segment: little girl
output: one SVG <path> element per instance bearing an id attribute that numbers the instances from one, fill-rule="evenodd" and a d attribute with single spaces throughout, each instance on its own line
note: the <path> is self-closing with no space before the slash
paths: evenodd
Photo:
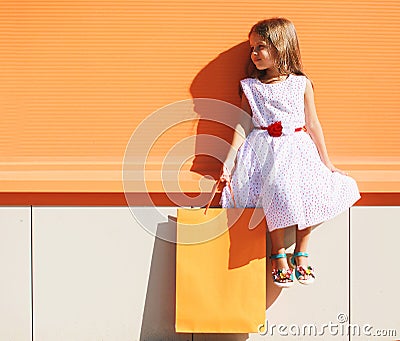
<path id="1" fill-rule="evenodd" d="M 334 217 L 348 209 L 361 197 L 355 180 L 333 165 L 329 159 L 321 126 L 318 119 L 314 102 L 313 85 L 303 72 L 298 41 L 294 26 L 289 20 L 282 18 L 274 18 L 257 22 L 249 31 L 249 40 L 251 48 L 251 60 L 255 67 L 254 75 L 241 81 L 242 95 L 242 108 L 251 115 L 251 124 L 243 127 L 248 136 L 244 139 L 236 130 L 233 140 L 232 146 L 239 146 L 234 162 L 228 156 L 220 180 L 226 182 L 222 192 L 220 204 L 224 207 L 253 207 L 263 207 L 272 245 L 271 253 L 273 282 L 280 287 L 290 287 L 294 280 L 293 272 L 298 281 L 303 284 L 311 284 L 315 278 L 314 270 L 307 262 L 307 246 L 312 227 Z M 284 228 L 297 224 L 295 252 L 290 260 L 292 267 L 289 267 L 284 246 Z"/>

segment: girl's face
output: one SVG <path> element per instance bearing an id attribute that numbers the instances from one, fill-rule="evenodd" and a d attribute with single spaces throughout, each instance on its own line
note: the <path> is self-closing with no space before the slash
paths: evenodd
<path id="1" fill-rule="evenodd" d="M 274 57 L 274 53 L 271 52 L 269 46 L 265 40 L 255 32 L 252 32 L 249 38 L 250 45 L 251 49 L 251 58 L 257 69 L 260 70 L 275 69 Z"/>

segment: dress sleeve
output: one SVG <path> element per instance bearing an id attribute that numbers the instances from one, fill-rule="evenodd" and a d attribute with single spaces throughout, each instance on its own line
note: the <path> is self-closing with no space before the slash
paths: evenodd
<path id="1" fill-rule="evenodd" d="M 253 95 L 250 83 L 254 80 L 251 78 L 247 78 L 240 81 L 241 87 L 252 109 L 254 106 L 253 104 L 254 100 Z"/>
<path id="2" fill-rule="evenodd" d="M 254 125 L 259 125 L 257 120 L 256 117 L 260 117 L 260 113 L 259 109 L 257 105 L 257 102 L 255 98 L 254 91 L 255 84 L 254 83 L 255 80 L 252 78 L 246 78 L 242 80 L 241 79 L 240 83 L 244 93 L 248 101 L 252 114 L 253 121 Z"/>
<path id="3" fill-rule="evenodd" d="M 240 81 L 241 88 L 243 92 L 246 96 L 249 101 L 250 101 L 251 97 L 250 98 L 251 93 L 250 86 L 249 88 L 249 83 L 250 79 L 248 78 L 241 80 Z"/>

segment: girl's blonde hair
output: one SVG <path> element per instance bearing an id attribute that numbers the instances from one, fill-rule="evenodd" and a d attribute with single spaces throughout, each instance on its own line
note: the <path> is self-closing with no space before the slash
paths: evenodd
<path id="1" fill-rule="evenodd" d="M 292 74 L 301 75 L 305 76 L 303 69 L 299 45 L 295 28 L 292 22 L 285 18 L 272 18 L 257 22 L 251 29 L 249 33 L 249 37 L 254 32 L 264 39 L 276 56 L 275 63 L 279 73 L 283 75 Z M 260 78 L 265 75 L 265 70 L 257 70 L 252 62 L 250 64 L 253 70 L 249 70 L 249 76 Z"/>

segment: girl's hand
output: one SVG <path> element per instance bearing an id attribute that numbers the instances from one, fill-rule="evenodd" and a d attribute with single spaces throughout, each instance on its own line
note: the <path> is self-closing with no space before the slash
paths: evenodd
<path id="1" fill-rule="evenodd" d="M 324 163 L 328 169 L 332 171 L 333 172 L 337 172 L 339 173 L 347 176 L 348 174 L 348 173 L 337 168 L 329 161 L 328 162 L 324 162 Z"/>
<path id="2" fill-rule="evenodd" d="M 228 168 L 224 165 L 222 175 L 221 173 L 220 180 L 222 182 L 230 182 L 231 177 L 231 173 Z"/>

